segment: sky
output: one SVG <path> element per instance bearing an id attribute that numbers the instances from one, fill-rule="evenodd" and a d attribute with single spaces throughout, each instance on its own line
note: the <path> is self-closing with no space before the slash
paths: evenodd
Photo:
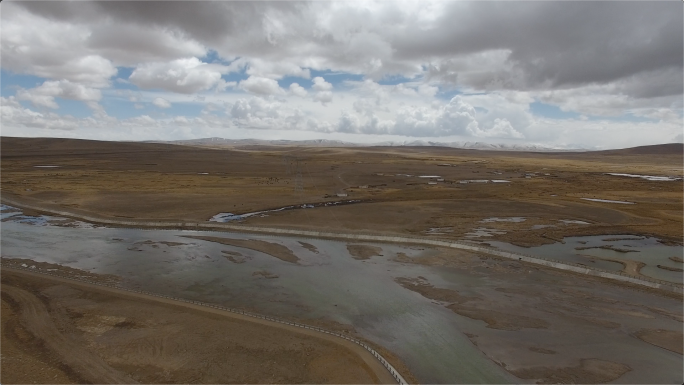
<path id="1" fill-rule="evenodd" d="M 116 1 L 5 1 L 0 6 L 0 133 L 5 136 L 85 138 L 103 140 L 173 140 L 218 137 L 233 139 L 328 139 L 361 143 L 429 141 L 535 145 L 557 148 L 607 149 L 683 141 L 683 2 L 659 2 L 377 1 L 250 2 Z"/>

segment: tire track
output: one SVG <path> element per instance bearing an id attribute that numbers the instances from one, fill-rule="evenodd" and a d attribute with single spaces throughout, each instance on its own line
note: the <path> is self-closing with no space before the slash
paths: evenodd
<path id="1" fill-rule="evenodd" d="M 135 380 L 129 376 L 114 369 L 93 353 L 83 349 L 81 345 L 63 335 L 56 327 L 43 303 L 35 296 L 27 291 L 2 283 L 2 293 L 8 295 L 19 304 L 21 311 L 21 320 L 26 329 L 45 343 L 47 347 L 55 352 L 65 364 L 74 370 L 85 379 L 94 384 L 102 383 L 113 384 L 137 384 Z"/>

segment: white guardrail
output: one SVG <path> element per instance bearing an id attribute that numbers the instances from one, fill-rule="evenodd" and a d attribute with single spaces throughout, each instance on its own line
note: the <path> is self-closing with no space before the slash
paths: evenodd
<path id="1" fill-rule="evenodd" d="M 33 273 L 55 276 L 56 277 L 108 288 L 118 290 L 176 301 L 202 306 L 264 320 L 311 330 L 341 338 L 354 343 L 362 347 L 372 354 L 388 371 L 400 385 L 406 385 L 408 384 L 398 371 L 378 352 L 363 342 L 345 335 L 327 330 L 317 327 L 284 320 L 278 318 L 226 307 L 215 304 L 175 297 L 139 290 L 126 288 L 111 284 L 104 283 L 81 278 L 76 278 L 50 272 L 44 271 L 38 268 L 34 268 L 12 265 L 2 261 L 0 265 L 4 268 L 23 270 Z"/>
<path id="2" fill-rule="evenodd" d="M 436 246 L 474 251 L 509 259 L 550 267 L 582 274 L 600 277 L 680 294 L 684 293 L 683 285 L 644 276 L 633 276 L 620 271 L 616 272 L 607 271 L 590 266 L 567 262 L 526 254 L 505 251 L 491 247 L 480 246 L 452 240 L 444 240 L 413 237 L 386 236 L 380 235 L 335 233 L 301 230 L 258 227 L 252 226 L 232 225 L 223 223 L 167 222 L 127 221 L 99 218 L 25 204 L 2 197 L 2 201 L 7 204 L 58 215 L 80 219 L 89 222 L 121 226 L 134 229 L 160 229 L 179 228 L 193 230 L 225 230 L 239 232 L 289 235 L 301 237 L 337 239 L 390 243 L 404 243 Z"/>

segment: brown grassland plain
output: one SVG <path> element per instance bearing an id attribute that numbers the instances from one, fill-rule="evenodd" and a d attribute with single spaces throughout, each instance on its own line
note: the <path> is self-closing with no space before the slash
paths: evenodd
<path id="1" fill-rule="evenodd" d="M 361 200 L 353 204 L 271 212 L 266 216 L 252 216 L 241 223 L 259 226 L 350 232 L 419 235 L 430 235 L 429 230 L 437 228 L 441 238 L 462 238 L 474 229 L 484 227 L 501 231 L 493 238 L 525 246 L 554 242 L 565 236 L 601 234 L 648 234 L 676 243 L 682 244 L 683 181 L 663 182 L 608 175 L 614 173 L 682 176 L 682 146 L 677 144 L 598 152 L 574 153 L 535 153 L 468 150 L 434 147 L 349 147 L 345 148 L 253 146 L 213 148 L 166 144 L 6 137 L 2 141 L 2 195 L 29 204 L 107 218 L 206 221 L 221 211 L 239 214 L 288 206 L 350 200 Z M 526 217 L 526 222 L 480 222 L 487 217 Z M 619 204 L 587 201 L 580 198 L 594 198 L 632 202 L 636 204 Z M 462 180 L 509 180 L 511 183 L 458 183 Z M 439 176 L 445 180 L 430 184 L 422 176 Z M 583 221 L 589 224 L 563 223 L 559 220 Z M 347 192 L 347 198 L 336 197 L 337 192 Z M 34 166 L 60 166 L 53 169 Z"/>
<path id="2" fill-rule="evenodd" d="M 480 227 L 496 231 L 491 238 L 526 246 L 555 242 L 571 235 L 618 234 L 651 235 L 682 245 L 683 181 L 661 182 L 607 175 L 611 173 L 682 176 L 682 145 L 668 145 L 590 153 L 521 153 L 417 147 L 342 148 L 254 146 L 217 148 L 166 144 L 49 139 L 1 138 L 2 197 L 32 205 L 101 218 L 135 220 L 207 221 L 221 211 L 242 214 L 294 205 L 313 204 L 315 208 L 286 210 L 253 216 L 239 223 L 257 226 L 332 231 L 431 236 L 461 239 Z M 315 339 L 270 331 L 262 326 L 230 321 L 198 312 L 135 300 L 3 272 L 2 309 L 3 382 L 73 382 L 92 381 L 189 382 L 226 382 L 229 375 L 236 382 L 372 382 L 377 380 L 354 355 Z M 575 321 L 548 319 L 548 309 L 522 317 L 510 309 L 512 292 L 505 287 L 488 292 L 489 302 L 480 304 L 476 297 L 434 287 L 422 281 L 403 279 L 396 282 L 426 298 L 453 303 L 447 308 L 466 317 L 485 321 L 488 328 L 516 333 L 543 332 L 553 324 L 575 330 Z M 560 371 L 523 362 L 527 354 L 506 354 L 506 346 L 518 346 L 521 341 L 503 345 L 495 333 L 470 330 L 467 337 L 489 356 L 510 364 L 506 369 L 520 378 L 544 378 L 549 382 L 607 382 L 619 377 L 631 369 L 623 363 L 586 358 L 583 351 L 575 354 L 582 359 Z M 681 333 L 674 335 L 640 325 L 634 326 L 633 338 L 682 354 L 670 341 L 681 341 Z M 44 335 L 46 330 L 57 330 L 81 352 L 81 361 L 66 362 L 58 350 L 47 345 L 55 336 Z M 265 242 L 252 242 L 241 246 L 268 253 L 291 263 L 298 263 L 296 257 Z M 604 320 L 594 313 L 578 321 L 596 328 L 625 328 L 621 320 Z M 551 290 L 559 296 L 568 295 L 560 285 L 540 283 L 530 297 L 533 302 Z M 217 343 L 211 332 L 228 322 L 235 331 L 223 345 Z M 364 245 L 349 245 L 351 254 L 364 260 L 381 253 Z M 552 357 L 556 346 L 530 346 L 531 353 Z M 216 360 L 235 363 L 242 371 L 226 372 Z M 400 261 L 441 267 L 441 259 L 436 260 Z M 524 217 L 525 222 L 485 221 L 491 218 Z M 504 179 L 510 183 L 460 183 L 460 181 Z M 506 263 L 487 264 L 486 275 L 491 276 Z M 415 380 L 391 354 L 384 351 L 411 382 Z M 592 202 L 581 197 L 625 201 L 635 204 Z M 644 316 L 621 304 L 620 312 Z M 341 200 L 359 201 L 351 204 L 323 206 Z M 262 357 L 273 358 L 273 365 L 263 366 Z M 87 351 L 96 351 L 89 364 Z M 39 321 L 49 326 L 41 332 Z M 500 293 L 501 303 L 491 302 Z M 508 280 L 517 275 L 502 273 Z M 324 358 L 347 357 L 347 361 Z"/>

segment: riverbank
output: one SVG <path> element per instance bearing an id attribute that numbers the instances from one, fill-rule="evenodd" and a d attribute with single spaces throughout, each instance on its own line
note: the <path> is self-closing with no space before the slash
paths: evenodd
<path id="1" fill-rule="evenodd" d="M 3 323 L 17 326 L 18 316 L 28 332 L 44 343 L 45 350 L 41 355 L 53 355 L 71 370 L 70 377 L 97 383 L 121 382 L 130 383 L 175 382 L 191 374 L 193 365 L 189 362 L 162 378 L 151 368 L 134 370 L 131 378 L 126 373 L 143 361 L 149 366 L 161 367 L 182 356 L 202 362 L 202 357 L 213 356 L 211 362 L 222 364 L 214 370 L 209 366 L 199 382 L 206 382 L 207 374 L 220 382 L 238 382 L 253 383 L 265 380 L 275 383 L 396 383 L 397 381 L 380 362 L 381 357 L 371 349 L 370 351 L 347 337 L 341 338 L 330 332 L 311 327 L 299 327 L 292 323 L 225 311 L 216 306 L 190 301 L 181 301 L 157 295 L 121 290 L 113 287 L 50 275 L 45 272 L 20 270 L 3 266 L 3 293 L 7 295 L 11 310 L 3 319 Z M 112 334 L 117 334 L 116 340 L 127 340 L 125 334 L 136 333 L 135 344 L 157 344 L 160 331 L 164 336 L 162 349 L 166 349 L 165 356 L 157 358 L 135 352 L 135 346 L 124 345 L 110 346 Z M 72 336 L 64 335 L 53 326 L 54 316 L 66 330 L 78 330 L 89 343 L 84 347 Z M 46 292 L 51 303 L 50 314 L 35 297 L 37 291 Z M 217 328 L 224 330 L 220 338 L 212 334 L 211 341 L 203 339 L 201 330 L 212 330 Z M 249 352 L 264 349 L 271 351 L 268 359 L 274 362 L 263 362 L 264 357 L 252 357 Z M 220 346 L 236 345 L 243 346 L 232 353 L 224 349 L 216 350 Z M 22 378 L 22 374 L 9 369 L 9 378 Z M 5 341 L 16 351 L 18 341 L 11 340 Z M 219 322 L 212 314 L 231 319 Z M 183 307 L 182 316 L 173 309 Z M 87 352 L 94 346 L 97 356 Z M 60 312 L 70 314 L 67 318 L 58 316 Z M 88 298 L 87 304 L 77 298 Z M 292 352 L 292 344 L 299 347 Z M 230 369 L 217 372 L 220 367 Z M 73 289 L 64 291 L 64 285 Z M 174 319 L 170 324 L 164 319 Z M 8 379 L 6 371 L 2 379 Z"/>

